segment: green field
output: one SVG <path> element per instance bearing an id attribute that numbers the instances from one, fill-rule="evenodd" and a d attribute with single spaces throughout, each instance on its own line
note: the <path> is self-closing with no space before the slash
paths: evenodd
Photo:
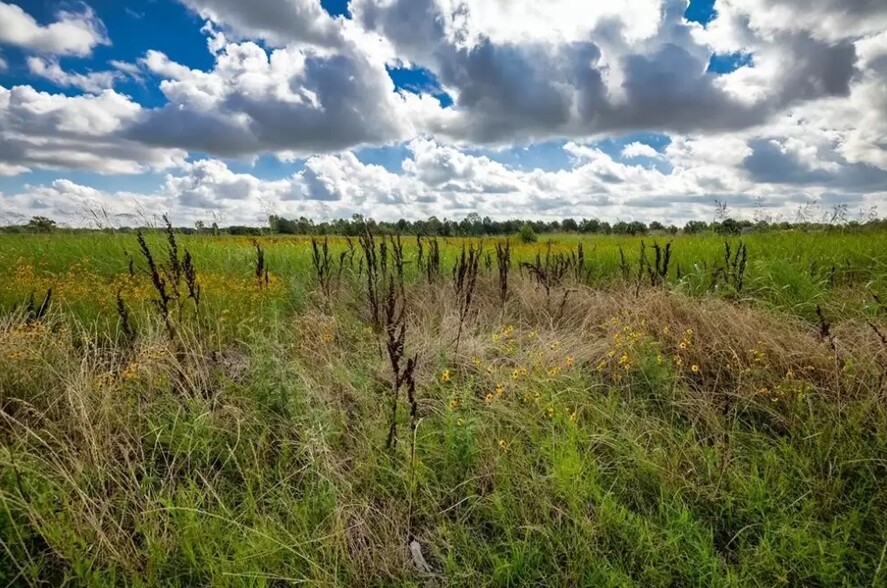
<path id="1" fill-rule="evenodd" d="M 147 257 L 133 234 L 0 235 L 0 585 L 273 586 L 281 585 L 686 586 L 884 586 L 887 578 L 887 232 L 769 232 L 725 239 L 714 234 L 644 237 L 555 235 L 527 244 L 499 240 L 438 239 L 440 263 L 432 261 L 433 240 L 404 237 L 402 243 L 377 235 L 368 255 L 357 239 L 330 238 L 328 255 L 309 238 L 188 235 L 146 234 Z"/>

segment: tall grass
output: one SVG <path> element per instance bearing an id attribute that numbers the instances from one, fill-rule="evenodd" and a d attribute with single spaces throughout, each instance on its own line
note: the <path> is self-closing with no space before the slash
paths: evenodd
<path id="1" fill-rule="evenodd" d="M 883 237 L 751 235 L 742 287 L 723 277 L 726 250 L 722 239 L 678 236 L 669 248 L 646 245 L 643 267 L 640 239 L 557 240 L 532 246 L 498 243 L 496 264 L 460 240 L 425 242 L 420 265 L 416 243 L 365 235 L 360 249 L 344 240 L 240 239 L 151 234 L 143 236 L 166 294 L 172 297 L 173 251 L 181 269 L 178 295 L 159 313 L 156 283 L 144 254 L 131 265 L 125 251 L 138 247 L 132 236 L 0 237 L 0 580 L 9 585 L 309 585 L 878 586 L 887 582 L 887 371 L 884 244 Z M 511 271 L 513 258 L 559 277 L 542 283 L 533 272 Z M 429 264 L 456 269 L 455 282 L 429 278 Z M 52 301 L 36 316 L 42 293 L 52 287 Z M 623 277 L 619 249 L 633 270 Z"/>

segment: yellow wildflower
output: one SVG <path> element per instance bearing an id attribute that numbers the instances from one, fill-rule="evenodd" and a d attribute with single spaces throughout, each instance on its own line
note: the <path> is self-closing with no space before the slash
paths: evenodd
<path id="1" fill-rule="evenodd" d="M 444 369 L 441 373 L 440 375 L 440 379 L 441 383 L 446 383 L 450 382 L 451 376 L 449 369 Z"/>

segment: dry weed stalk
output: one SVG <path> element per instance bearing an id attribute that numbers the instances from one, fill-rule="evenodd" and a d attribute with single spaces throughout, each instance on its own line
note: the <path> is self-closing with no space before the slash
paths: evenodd
<path id="1" fill-rule="evenodd" d="M 747 267 L 748 255 L 747 246 L 740 240 L 735 252 L 728 241 L 724 241 L 724 263 L 723 267 L 716 267 L 712 279 L 712 287 L 715 286 L 719 279 L 723 279 L 724 283 L 733 287 L 736 293 L 741 293 L 744 287 L 744 280 Z"/>
<path id="2" fill-rule="evenodd" d="M 482 255 L 482 245 L 470 243 L 467 249 L 463 243 L 461 255 L 453 269 L 453 284 L 459 307 L 459 324 L 454 349 L 458 352 L 465 321 L 471 309 L 478 275 L 479 262 Z"/>
<path id="3" fill-rule="evenodd" d="M 332 259 L 329 252 L 329 247 L 328 238 L 324 237 L 322 244 L 318 243 L 317 239 L 312 237 L 311 241 L 312 247 L 312 262 L 319 285 L 327 299 L 330 295 L 330 287 L 332 275 Z M 342 264 L 340 259 L 340 269 Z"/>
<path id="4" fill-rule="evenodd" d="M 256 251 L 256 259 L 254 273 L 257 284 L 260 288 L 263 284 L 266 288 L 269 283 L 269 272 L 267 263 L 265 257 L 265 252 L 257 240 L 253 239 L 253 244 Z"/>
<path id="5" fill-rule="evenodd" d="M 45 317 L 50 307 L 52 298 L 53 290 L 52 288 L 48 288 L 43 300 L 39 306 L 36 306 L 33 290 L 30 294 L 25 308 L 26 316 L 26 321 L 29 325 L 40 321 Z"/>
<path id="6" fill-rule="evenodd" d="M 499 294 L 501 303 L 505 304 L 508 294 L 508 283 L 509 271 L 511 267 L 511 252 L 510 243 L 507 238 L 504 244 L 500 243 L 496 243 L 496 254 L 498 270 L 498 274 Z"/>

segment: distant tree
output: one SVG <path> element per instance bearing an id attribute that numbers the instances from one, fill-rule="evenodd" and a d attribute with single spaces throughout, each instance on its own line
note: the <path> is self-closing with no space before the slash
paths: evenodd
<path id="1" fill-rule="evenodd" d="M 535 231 L 530 223 L 525 223 L 521 228 L 519 232 L 519 238 L 521 242 L 526 243 L 535 243 L 537 240 L 537 236 Z"/>
<path id="2" fill-rule="evenodd" d="M 575 219 L 571 218 L 568 218 L 563 220 L 560 224 L 562 230 L 568 232 L 579 232 L 579 225 Z"/>
<path id="3" fill-rule="evenodd" d="M 727 218 L 719 223 L 714 223 L 716 232 L 721 235 L 736 235 L 741 232 L 742 228 L 739 222 L 732 218 Z"/>
<path id="4" fill-rule="evenodd" d="M 56 227 L 56 223 L 54 220 L 41 216 L 33 216 L 26 225 L 27 229 L 35 232 L 46 233 L 52 232 Z"/>
<path id="5" fill-rule="evenodd" d="M 691 220 L 684 227 L 683 231 L 688 234 L 694 234 L 704 232 L 709 230 L 709 224 L 703 221 Z"/>

